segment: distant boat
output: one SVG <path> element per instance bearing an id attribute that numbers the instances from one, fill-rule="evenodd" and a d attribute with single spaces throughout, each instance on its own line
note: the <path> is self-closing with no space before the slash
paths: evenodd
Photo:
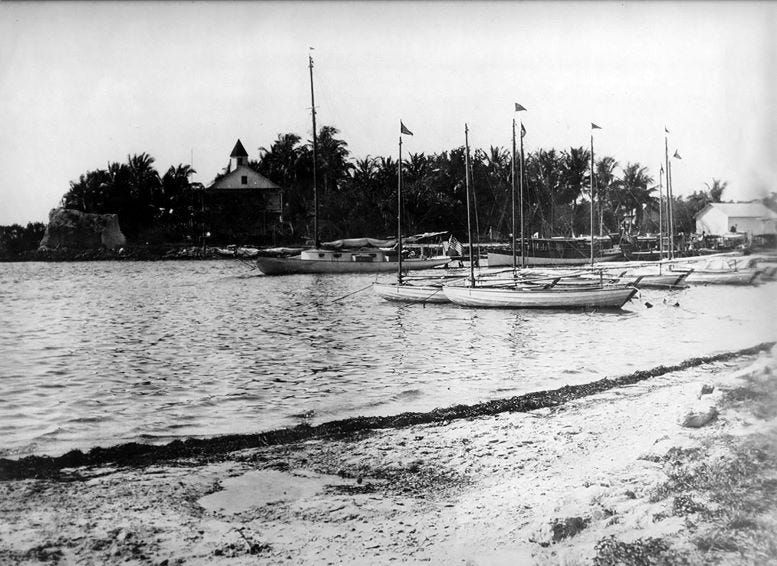
<path id="1" fill-rule="evenodd" d="M 572 266 L 584 265 L 590 262 L 590 238 L 572 238 L 557 237 L 553 238 L 527 238 L 525 254 L 521 254 L 520 250 L 516 251 L 515 261 L 519 264 L 529 267 Z M 610 238 L 594 238 L 594 256 L 596 261 L 601 262 L 617 261 L 622 257 L 619 249 L 612 247 Z M 489 267 L 500 267 L 513 265 L 513 253 L 488 252 L 487 260 Z"/>
<path id="2" fill-rule="evenodd" d="M 757 285 L 764 270 L 754 267 L 739 267 L 735 259 L 718 258 L 704 262 L 680 264 L 669 264 L 670 271 L 692 270 L 687 279 L 689 284 L 740 285 Z"/>

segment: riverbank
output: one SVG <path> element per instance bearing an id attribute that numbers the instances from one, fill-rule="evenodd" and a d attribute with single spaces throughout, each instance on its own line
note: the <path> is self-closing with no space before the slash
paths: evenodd
<path id="1" fill-rule="evenodd" d="M 235 451 L 195 450 L 172 459 L 156 458 L 117 466 L 106 461 L 85 467 L 59 469 L 47 479 L 24 479 L 0 482 L 0 561 L 35 564 L 39 562 L 177 564 L 288 564 L 424 562 L 444 564 L 596 564 L 701 563 L 750 564 L 777 561 L 777 394 L 775 349 L 679 366 L 532 410 L 491 414 L 464 411 L 446 418 L 388 428 L 357 428 L 339 435 L 314 435 L 269 446 L 236 447 Z M 698 429 L 678 425 L 690 410 L 715 419 Z"/>

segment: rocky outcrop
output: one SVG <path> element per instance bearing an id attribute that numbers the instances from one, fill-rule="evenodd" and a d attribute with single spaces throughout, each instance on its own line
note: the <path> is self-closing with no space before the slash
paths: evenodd
<path id="1" fill-rule="evenodd" d="M 49 217 L 49 222 L 44 236 L 39 245 L 40 250 L 62 249 L 97 249 L 102 248 L 113 249 L 126 245 L 126 239 L 120 228 L 117 214 L 99 214 L 85 213 L 71 209 L 59 208 L 51 210 Z"/>

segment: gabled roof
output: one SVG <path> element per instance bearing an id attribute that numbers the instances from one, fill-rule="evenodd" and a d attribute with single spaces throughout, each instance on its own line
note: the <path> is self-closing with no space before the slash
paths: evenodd
<path id="1" fill-rule="evenodd" d="M 760 218 L 777 219 L 777 213 L 771 210 L 763 204 L 759 202 L 749 202 L 747 203 L 710 203 L 695 215 L 696 217 L 713 208 L 721 212 L 730 218 Z"/>
<path id="2" fill-rule="evenodd" d="M 207 189 L 230 190 L 244 190 L 267 189 L 280 189 L 282 188 L 251 167 L 243 165 L 238 167 L 234 170 L 228 173 L 219 176 L 205 188 Z M 245 186 L 235 181 L 244 175 L 247 175 L 250 180 L 249 186 Z M 215 185 L 221 185 L 219 188 Z"/>
<path id="3" fill-rule="evenodd" d="M 248 154 L 242 144 L 239 138 L 238 139 L 229 157 L 248 157 Z"/>

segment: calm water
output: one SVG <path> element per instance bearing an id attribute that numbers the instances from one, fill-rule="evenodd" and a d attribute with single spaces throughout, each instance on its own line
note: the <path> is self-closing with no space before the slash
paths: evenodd
<path id="1" fill-rule="evenodd" d="M 58 455 L 72 448 L 86 449 L 129 441 L 159 442 L 181 437 L 259 431 L 306 421 L 315 423 L 345 416 L 387 414 L 479 401 L 623 374 L 700 355 L 737 349 L 777 338 L 777 282 L 754 288 L 696 287 L 679 292 L 644 291 L 620 313 L 475 310 L 448 305 L 399 305 L 379 300 L 369 289 L 356 293 L 376 279 L 374 275 L 262 277 L 238 262 L 104 263 L 0 263 L 0 456 L 17 457 L 33 453 Z"/>

